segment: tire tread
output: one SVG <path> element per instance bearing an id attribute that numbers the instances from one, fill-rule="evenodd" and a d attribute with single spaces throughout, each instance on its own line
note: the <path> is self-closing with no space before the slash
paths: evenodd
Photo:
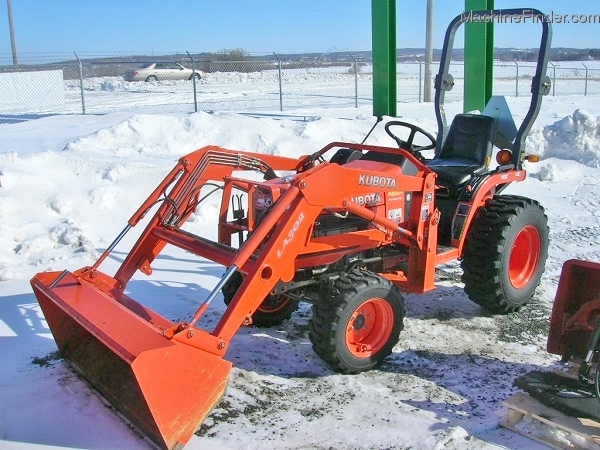
<path id="1" fill-rule="evenodd" d="M 547 242 L 549 231 L 547 225 L 547 219 L 543 207 L 535 200 L 525 197 L 513 195 L 502 195 L 490 199 L 476 214 L 469 230 L 463 253 L 461 265 L 463 270 L 462 280 L 465 284 L 465 290 L 469 299 L 492 312 L 499 313 L 508 313 L 518 310 L 525 302 L 516 304 L 507 297 L 503 287 L 503 282 L 501 278 L 502 260 L 508 235 L 517 217 L 522 214 L 542 214 L 546 222 L 545 230 L 542 230 L 542 247 Z M 539 264 L 544 265 L 547 254 L 547 248 L 542 248 Z"/>
<path id="2" fill-rule="evenodd" d="M 328 300 L 312 306 L 312 315 L 309 325 L 309 338 L 316 353 L 336 372 L 351 374 L 371 369 L 378 364 L 391 353 L 393 347 L 399 340 L 399 332 L 403 329 L 404 307 L 403 299 L 396 287 L 388 280 L 374 273 L 358 269 L 354 269 L 348 273 L 342 275 L 328 293 Z M 376 355 L 376 360 L 362 368 L 348 363 L 341 358 L 337 348 L 338 329 L 337 325 L 344 312 L 350 307 L 351 299 L 365 289 L 375 288 L 382 287 L 394 291 L 400 300 L 400 319 L 399 329 L 393 333 L 385 347 Z"/>

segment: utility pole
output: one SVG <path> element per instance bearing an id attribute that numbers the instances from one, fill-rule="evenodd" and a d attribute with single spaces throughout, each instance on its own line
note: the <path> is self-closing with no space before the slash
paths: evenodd
<path id="1" fill-rule="evenodd" d="M 424 102 L 432 102 L 432 78 L 431 67 L 433 59 L 433 24 L 434 0 L 427 0 L 426 19 L 426 33 L 425 56 L 424 86 Z"/>
<path id="2" fill-rule="evenodd" d="M 12 52 L 14 68 L 16 72 L 18 69 L 18 62 L 16 49 L 16 45 L 14 33 L 14 29 L 12 15 L 12 0 L 7 0 L 7 5 L 9 25 Z"/>

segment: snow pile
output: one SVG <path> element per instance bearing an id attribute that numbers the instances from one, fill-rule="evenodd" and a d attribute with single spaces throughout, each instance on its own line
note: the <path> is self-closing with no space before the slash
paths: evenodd
<path id="1" fill-rule="evenodd" d="M 33 265 L 42 271 L 57 268 L 70 262 L 79 261 L 92 261 L 99 256 L 91 240 L 86 237 L 84 231 L 73 221 L 69 219 L 64 219 L 48 230 L 44 230 L 33 224 L 12 231 L 4 246 L 11 251 L 4 257 L 0 258 L 0 282 L 21 278 L 23 274 L 23 266 Z M 14 254 L 10 258 L 8 254 Z M 21 262 L 15 264 L 15 260 Z"/>
<path id="2" fill-rule="evenodd" d="M 542 181 L 549 181 L 551 182 L 556 180 L 557 176 L 557 172 L 558 170 L 556 164 L 550 163 L 544 166 L 541 166 L 538 172 L 538 178 Z"/>
<path id="3" fill-rule="evenodd" d="M 543 136 L 547 142 L 544 157 L 549 158 L 554 157 L 562 159 L 576 160 L 588 166 L 596 168 L 600 167 L 600 117 L 596 117 L 589 113 L 581 109 L 577 109 L 571 116 L 567 116 L 551 125 L 545 127 L 543 131 Z"/>
<path id="4" fill-rule="evenodd" d="M 358 114 L 358 119 L 351 120 L 314 116 L 300 120 L 249 117 L 230 113 L 214 114 L 200 113 L 176 116 L 137 114 L 123 119 L 117 114 L 114 123 L 70 140 L 46 138 L 42 143 L 34 133 L 28 132 L 29 141 L 25 144 L 6 135 L 0 142 L 8 150 L 0 155 L 0 281 L 27 279 L 38 271 L 63 269 L 67 260 L 70 268 L 93 263 L 96 253 L 93 246 L 101 248 L 113 240 L 127 220 L 181 156 L 207 145 L 218 145 L 232 149 L 296 157 L 314 152 L 328 141 L 360 141 L 373 123 L 363 114 Z M 194 220 L 199 224 L 209 224 L 218 213 L 214 205 L 206 204 Z M 391 144 L 391 140 L 382 132 L 371 143 Z M 48 118 L 37 123 L 37 129 L 43 130 L 45 122 L 57 122 L 56 118 Z M 351 110 L 352 116 L 357 116 L 356 110 Z"/>

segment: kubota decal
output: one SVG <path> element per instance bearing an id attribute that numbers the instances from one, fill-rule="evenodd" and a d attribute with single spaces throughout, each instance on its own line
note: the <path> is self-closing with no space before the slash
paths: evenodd
<path id="1" fill-rule="evenodd" d="M 375 175 L 361 174 L 359 176 L 358 185 L 380 187 L 393 189 L 396 188 L 396 181 L 394 178 L 390 177 L 379 176 Z"/>
<path id="2" fill-rule="evenodd" d="M 296 231 L 297 231 L 304 218 L 304 213 L 300 212 L 299 216 L 294 223 L 287 236 L 284 240 L 280 249 L 277 250 L 277 254 L 278 258 L 281 258 L 284 252 L 287 245 L 294 239 Z"/>
<path id="3" fill-rule="evenodd" d="M 381 197 L 380 193 L 374 193 L 370 194 L 367 194 L 351 198 L 351 201 L 361 206 L 370 205 L 375 205 L 381 202 Z"/>

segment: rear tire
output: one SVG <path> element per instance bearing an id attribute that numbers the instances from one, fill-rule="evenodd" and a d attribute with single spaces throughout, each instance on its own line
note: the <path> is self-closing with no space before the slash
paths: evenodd
<path id="1" fill-rule="evenodd" d="M 355 269 L 339 278 L 327 298 L 321 303 L 313 305 L 309 329 L 309 336 L 314 350 L 333 370 L 343 373 L 357 373 L 372 369 L 379 364 L 388 356 L 399 339 L 399 334 L 403 328 L 404 310 L 404 302 L 396 287 L 389 281 L 372 272 Z"/>
<path id="2" fill-rule="evenodd" d="M 283 294 L 278 295 L 270 295 L 266 297 L 252 316 L 252 324 L 259 327 L 267 327 L 281 324 L 285 320 L 289 319 L 298 306 L 298 301 L 291 298 Z M 240 272 L 236 272 L 225 284 L 222 289 L 225 304 L 228 306 L 234 297 L 242 282 L 243 278 Z"/>
<path id="3" fill-rule="evenodd" d="M 194 73 L 187 79 L 192 80 L 195 78 L 196 80 L 200 80 L 201 78 L 201 77 L 200 73 L 196 72 Z"/>
<path id="4" fill-rule="evenodd" d="M 151 82 L 155 81 L 154 82 L 158 81 L 158 78 L 156 77 L 157 76 L 151 75 L 147 77 L 145 81 L 147 82 Z"/>
<path id="5" fill-rule="evenodd" d="M 547 256 L 549 240 L 549 231 L 543 207 L 536 201 L 528 198 L 508 195 L 492 198 L 476 213 L 467 236 L 462 258 L 463 280 L 466 292 L 471 300 L 492 312 L 499 313 L 509 313 L 517 310 L 530 300 L 540 282 Z"/>

